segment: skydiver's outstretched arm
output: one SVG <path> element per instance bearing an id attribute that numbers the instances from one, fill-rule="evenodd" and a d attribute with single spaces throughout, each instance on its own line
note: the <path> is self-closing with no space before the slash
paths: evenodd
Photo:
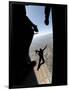
<path id="1" fill-rule="evenodd" d="M 47 47 L 47 45 L 46 45 L 43 50 L 44 51 Z"/>
<path id="2" fill-rule="evenodd" d="M 37 53 L 39 53 L 39 51 L 37 50 L 34 51 Z"/>

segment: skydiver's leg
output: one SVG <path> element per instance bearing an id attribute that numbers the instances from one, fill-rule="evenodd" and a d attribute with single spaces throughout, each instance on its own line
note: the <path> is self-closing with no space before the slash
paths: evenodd
<path id="1" fill-rule="evenodd" d="M 45 62 L 44 57 L 42 57 L 42 62 L 44 65 Z"/>
<path id="2" fill-rule="evenodd" d="M 39 70 L 41 63 L 41 57 L 39 57 L 39 61 L 38 65 L 37 70 Z"/>

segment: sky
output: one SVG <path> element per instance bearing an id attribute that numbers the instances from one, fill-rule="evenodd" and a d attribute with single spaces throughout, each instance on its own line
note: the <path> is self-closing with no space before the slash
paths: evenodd
<path id="1" fill-rule="evenodd" d="M 43 6 L 37 6 L 33 5 L 29 5 L 27 6 L 26 7 L 26 14 L 33 23 L 36 24 L 39 31 L 39 34 L 45 34 L 52 33 L 52 14 L 50 9 L 49 24 L 50 25 L 45 25 L 44 21 L 45 19 L 45 12 L 44 14 L 45 7 Z"/>

